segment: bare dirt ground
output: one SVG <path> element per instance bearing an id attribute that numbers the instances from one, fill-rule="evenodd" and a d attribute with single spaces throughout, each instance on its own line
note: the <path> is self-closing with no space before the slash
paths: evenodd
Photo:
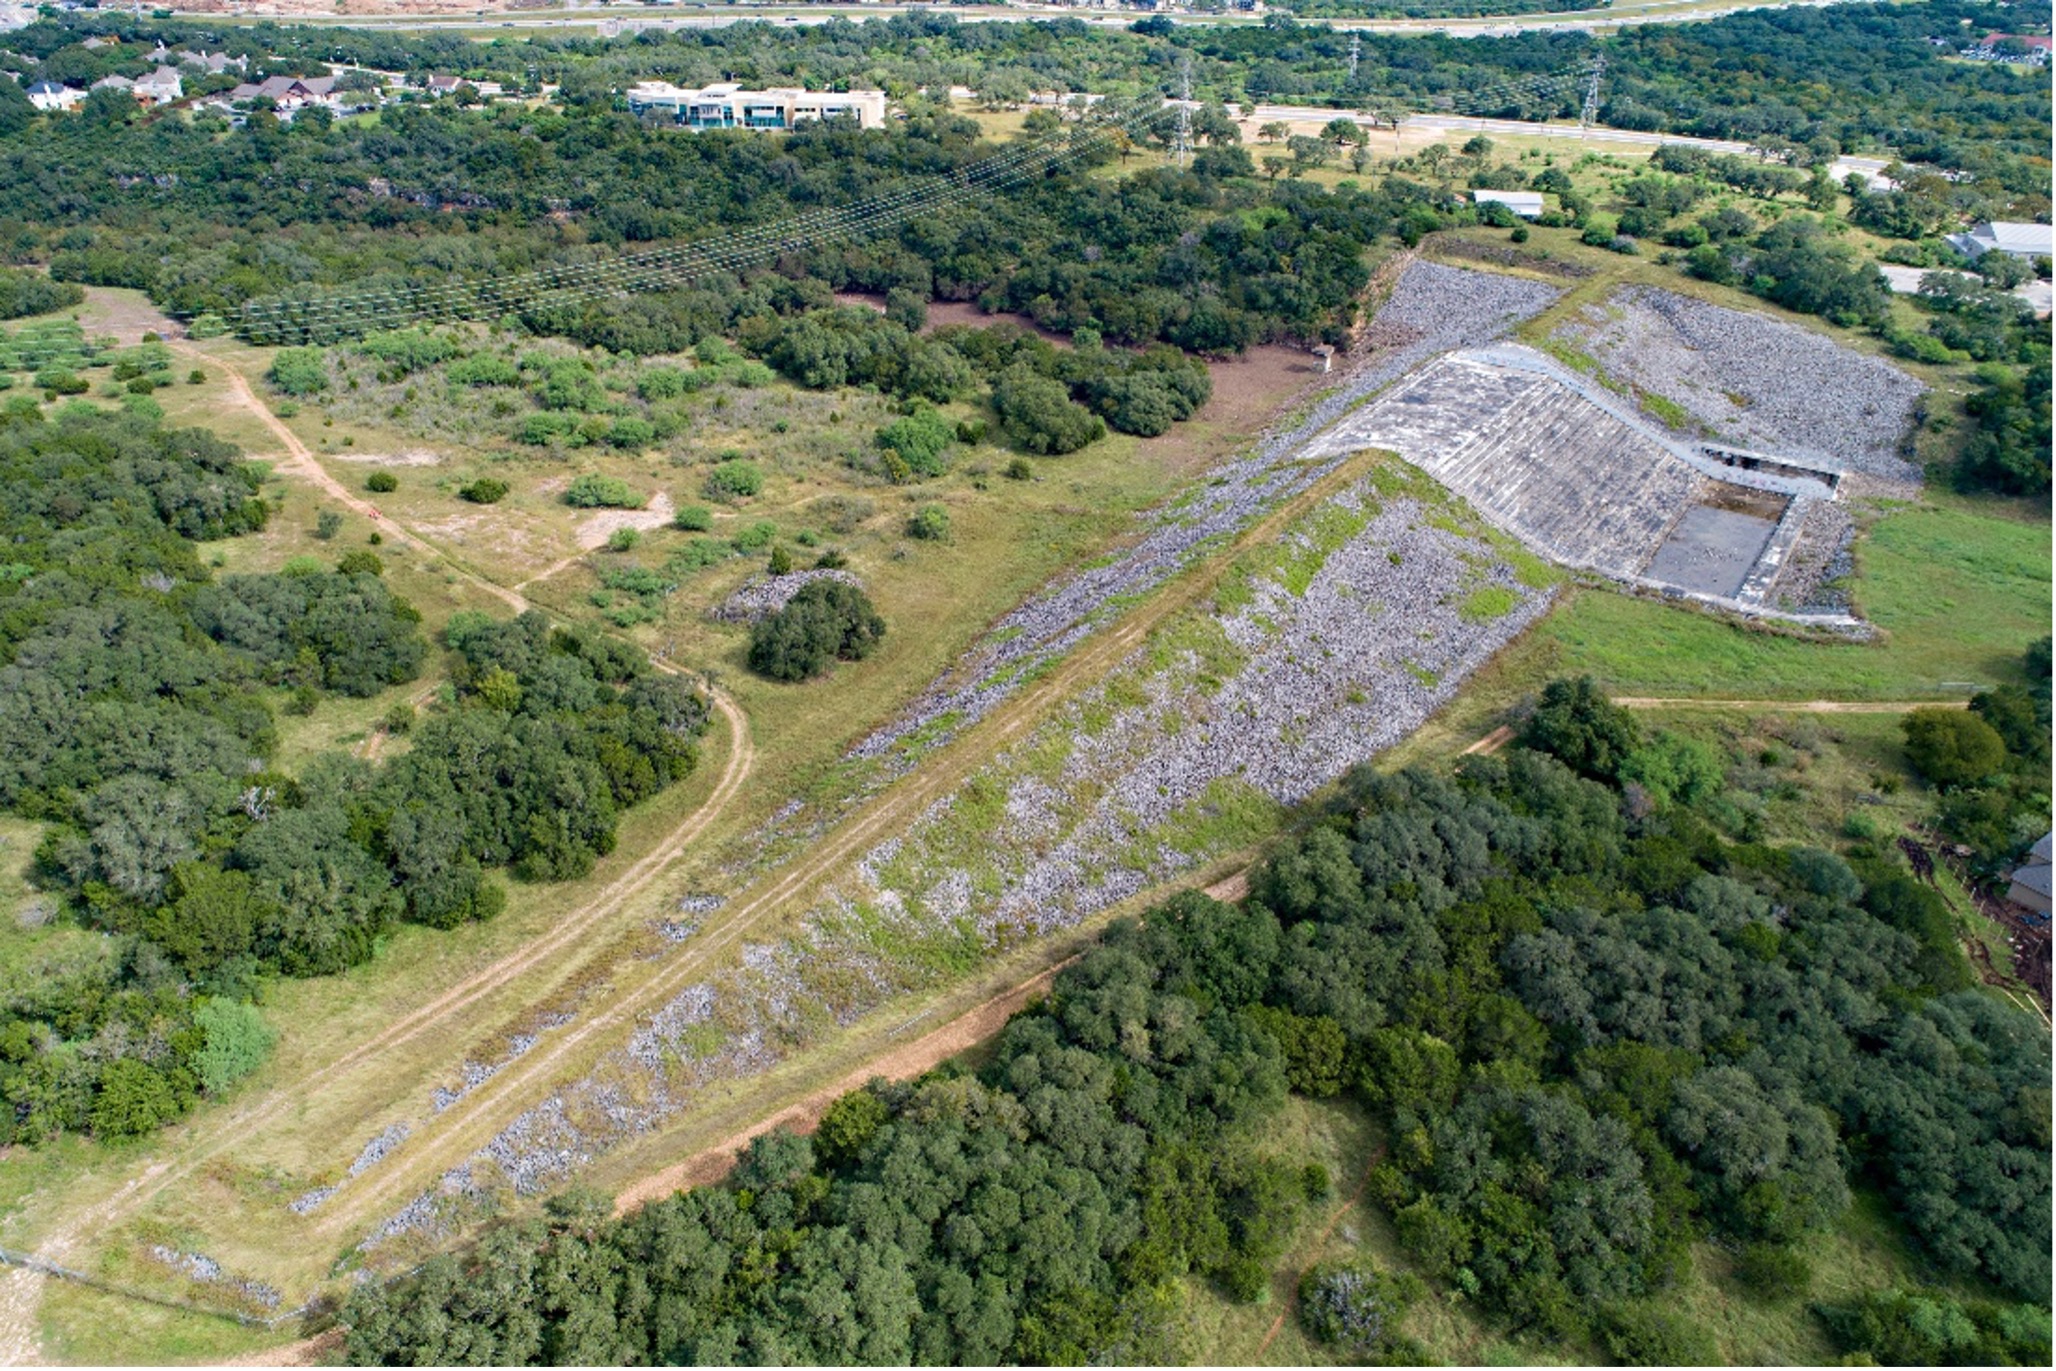
<path id="1" fill-rule="evenodd" d="M 87 288 L 87 300 L 76 312 L 81 328 L 91 338 L 113 337 L 124 346 L 141 343 L 144 334 L 153 332 L 166 339 L 179 335 L 183 331 L 174 321 L 153 306 L 138 292 Z"/>
<path id="2" fill-rule="evenodd" d="M 757 1137 L 780 1128 L 810 1134 L 834 1101 L 878 1078 L 897 1082 L 912 1079 L 995 1035 L 1015 1013 L 1048 990 L 1056 975 L 1076 959 L 1066 959 L 919 1039 L 870 1060 L 834 1083 L 671 1167 L 637 1182 L 616 1196 L 615 1212 L 622 1215 L 683 1189 L 711 1184 L 727 1176 L 743 1150 Z"/>
<path id="3" fill-rule="evenodd" d="M 875 1079 L 901 1082 L 918 1076 L 995 1036 L 1011 1017 L 1048 990 L 1056 975 L 1077 959 L 1069 957 L 919 1039 L 874 1058 L 831 1085 L 666 1169 L 633 1183 L 616 1197 L 616 1214 L 627 1213 L 683 1189 L 715 1183 L 726 1175 L 753 1139 L 783 1126 L 805 1134 L 817 1127 L 824 1112 L 837 1099 Z M 1245 868 L 1205 888 L 1205 895 L 1229 903 L 1247 897 L 1250 877 Z"/>
<path id="4" fill-rule="evenodd" d="M 577 541 L 581 547 L 590 550 L 604 546 L 616 530 L 626 528 L 641 531 L 664 527 L 670 523 L 674 513 L 671 497 L 667 492 L 659 491 L 645 508 L 637 510 L 603 510 L 582 519 L 577 526 Z"/>
<path id="5" fill-rule="evenodd" d="M 332 454 L 337 460 L 353 464 L 383 467 L 433 467 L 441 464 L 444 458 L 438 453 L 428 449 L 409 449 L 386 453 L 360 452 L 352 448 Z"/>
<path id="6" fill-rule="evenodd" d="M 1461 755 L 1492 755 L 1505 746 L 1515 736 L 1515 730 L 1510 726 L 1500 726 L 1464 749 Z"/>

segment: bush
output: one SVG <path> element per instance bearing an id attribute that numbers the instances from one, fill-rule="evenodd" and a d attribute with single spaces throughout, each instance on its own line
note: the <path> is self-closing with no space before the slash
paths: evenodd
<path id="1" fill-rule="evenodd" d="M 203 1091 L 215 1096 L 259 1067 L 275 1043 L 276 1034 L 251 1005 L 220 998 L 205 998 L 198 1004 L 193 1020 L 203 1035 L 203 1044 L 193 1063 Z"/>
<path id="2" fill-rule="evenodd" d="M 458 493 L 462 499 L 472 503 L 485 505 L 496 504 L 509 493 L 510 488 L 505 481 L 483 476 L 461 487 Z"/>
<path id="3" fill-rule="evenodd" d="M 331 510 L 323 510 L 318 513 L 314 535 L 318 540 L 327 541 L 333 539 L 342 527 L 343 520 L 340 514 Z"/>
<path id="4" fill-rule="evenodd" d="M 1315 1340 L 1339 1348 L 1351 1360 L 1368 1361 L 1388 1351 L 1399 1337 L 1399 1327 L 1409 1307 L 1424 1291 L 1419 1279 L 1410 1275 L 1380 1272 L 1367 1264 L 1324 1264 L 1311 1269 L 1301 1280 L 1299 1317 L 1303 1328 Z"/>
<path id="5" fill-rule="evenodd" d="M 709 498 L 724 501 L 732 501 L 757 495 L 762 491 L 764 484 L 763 472 L 755 463 L 741 458 L 732 458 L 721 462 L 712 469 L 706 478 L 704 488 Z"/>
<path id="6" fill-rule="evenodd" d="M 267 378 L 273 386 L 287 395 L 302 396 L 314 394 L 328 387 L 328 378 L 324 352 L 320 347 L 291 347 L 280 350 L 267 373 Z"/>
<path id="7" fill-rule="evenodd" d="M 1015 457 L 1008 464 L 1003 473 L 1009 479 L 1020 481 L 1033 479 L 1034 471 L 1032 463 L 1026 457 Z"/>
<path id="8" fill-rule="evenodd" d="M 344 554 L 337 562 L 337 573 L 344 575 L 354 575 L 363 574 L 378 576 L 383 575 L 383 564 L 378 555 L 366 549 L 356 549 Z"/>
<path id="9" fill-rule="evenodd" d="M 1982 717 L 1967 711 L 1930 707 L 1913 710 L 1902 723 L 1908 760 L 1918 772 L 1940 790 L 1975 785 L 2003 769 L 2006 753 L 2003 739 Z"/>
<path id="10" fill-rule="evenodd" d="M 605 545 L 610 552 L 623 553 L 632 551 L 640 544 L 642 535 L 639 530 L 631 527 L 613 529 Z"/>
<path id="11" fill-rule="evenodd" d="M 69 282 L 60 282 L 33 271 L 0 268 L 0 319 L 13 319 L 70 308 L 83 302 L 86 294 L 79 285 Z"/>
<path id="12" fill-rule="evenodd" d="M 881 450 L 897 454 L 909 472 L 926 477 L 940 476 L 948 467 L 943 458 L 955 437 L 955 430 L 947 418 L 932 408 L 923 405 L 912 414 L 900 418 L 876 432 L 874 441 Z"/>
<path id="13" fill-rule="evenodd" d="M 388 471 L 376 471 L 367 477 L 365 484 L 367 490 L 374 493 L 391 493 L 398 488 L 397 476 Z"/>
<path id="14" fill-rule="evenodd" d="M 520 369 L 509 359 L 490 353 L 476 353 L 457 360 L 447 368 L 445 375 L 452 384 L 475 386 L 512 386 L 520 383 Z"/>
<path id="15" fill-rule="evenodd" d="M 752 670 L 775 680 L 794 682 L 820 675 L 835 659 L 856 660 L 869 656 L 887 629 L 865 592 L 842 581 L 822 579 L 805 584 L 782 609 L 760 621 L 753 630 L 747 659 Z"/>
<path id="16" fill-rule="evenodd" d="M 656 428 L 649 420 L 630 416 L 615 420 L 608 434 L 608 440 L 611 445 L 626 450 L 640 450 L 649 446 L 656 438 Z"/>
<path id="17" fill-rule="evenodd" d="M 680 530 L 694 532 L 705 532 L 713 527 L 713 513 L 708 507 L 699 505 L 688 505 L 680 508 L 674 513 L 673 526 Z"/>
<path id="18" fill-rule="evenodd" d="M 932 541 L 947 541 L 951 532 L 951 524 L 948 511 L 940 504 L 928 504 L 920 507 L 909 520 L 907 527 L 908 534 L 917 539 Z"/>
<path id="19" fill-rule="evenodd" d="M 636 491 L 621 479 L 596 473 L 586 473 L 573 480 L 563 496 L 564 503 L 576 508 L 602 508 L 641 509 L 647 502 L 647 498 Z"/>

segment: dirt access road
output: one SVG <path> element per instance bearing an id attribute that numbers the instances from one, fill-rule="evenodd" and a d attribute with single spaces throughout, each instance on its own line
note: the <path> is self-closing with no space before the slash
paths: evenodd
<path id="1" fill-rule="evenodd" d="M 1223 567 L 1246 548 L 1278 535 L 1285 526 L 1362 475 L 1364 458 L 1349 460 L 1216 551 L 1204 566 L 1189 569 L 1131 612 L 1118 629 L 1093 635 L 1057 667 L 990 713 L 764 883 L 737 896 L 724 911 L 724 920 L 617 992 L 609 1003 L 555 1033 L 416 1129 L 404 1151 L 346 1187 L 316 1213 L 315 1232 L 337 1239 L 412 1198 L 489 1143 L 502 1127 L 548 1091 L 572 1066 L 603 1054 L 606 1039 L 617 1039 L 709 972 L 713 959 L 840 873 L 869 847 L 955 790 L 983 761 L 1015 740 L 1084 683 L 1102 678 L 1166 617 L 1214 588 Z"/>
<path id="2" fill-rule="evenodd" d="M 110 1197 L 42 1237 L 36 1255 L 59 1263 L 86 1237 L 126 1222 L 169 1186 L 184 1180 L 266 1123 L 303 1109 L 331 1082 L 401 1046 L 450 1029 L 457 1015 L 553 957 L 562 955 L 644 889 L 730 806 L 754 770 L 756 758 L 746 716 L 731 697 L 702 681 L 712 705 L 727 727 L 728 737 L 723 773 L 707 799 L 646 854 L 545 934 L 451 986 L 334 1061 L 230 1112 L 211 1116 L 174 1135 L 177 1160 L 157 1160 Z M 278 441 L 286 457 L 283 468 L 345 506 L 376 520 L 394 538 L 437 560 L 519 612 L 530 607 L 525 598 L 458 565 L 440 549 L 400 525 L 382 519 L 373 508 L 323 469 L 306 446 L 256 395 L 239 369 L 184 342 L 172 341 L 173 349 L 223 369 L 232 398 L 259 420 Z M 0 1365 L 28 1364 L 39 1357 L 34 1316 L 45 1276 L 12 1266 L 0 1271 Z M 679 667 L 653 660 L 658 669 L 681 674 Z"/>

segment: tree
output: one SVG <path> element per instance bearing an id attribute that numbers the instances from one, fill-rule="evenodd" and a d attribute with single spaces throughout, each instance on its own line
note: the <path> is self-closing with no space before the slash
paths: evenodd
<path id="1" fill-rule="evenodd" d="M 909 518 L 907 529 L 909 536 L 923 541 L 948 541 L 951 531 L 951 521 L 947 510 L 943 505 L 930 503 L 922 506 Z"/>
<path id="2" fill-rule="evenodd" d="M 993 388 L 993 403 L 1010 437 L 1031 452 L 1054 456 L 1075 451 L 1106 435 L 1104 421 L 1073 401 L 1066 385 L 1019 363 L 1002 374 Z"/>
<path id="3" fill-rule="evenodd" d="M 1614 781 L 1640 744 L 1640 731 L 1631 713 L 1608 700 L 1589 676 L 1571 680 L 1556 680 L 1546 686 L 1536 709 L 1523 726 L 1519 736 L 1521 745 L 1553 755 L 1581 774 L 1601 781 Z"/>
<path id="4" fill-rule="evenodd" d="M 804 584 L 784 607 L 763 619 L 754 627 L 747 656 L 751 669 L 775 680 L 795 682 L 821 674 L 835 660 L 860 660 L 870 654 L 885 634 L 885 623 L 862 590 L 841 580 L 822 578 Z"/>
<path id="5" fill-rule="evenodd" d="M 116 1140 L 143 1136 L 183 1112 L 169 1080 L 145 1062 L 126 1057 L 111 1063 L 101 1072 L 91 1114 L 92 1131 L 101 1138 Z"/>
<path id="6" fill-rule="evenodd" d="M 1933 707 L 1911 710 L 1902 723 L 1908 760 L 1934 787 L 1945 790 L 1974 785 L 1997 773 L 2005 763 L 2006 747 L 1999 733 L 1977 713 Z"/>
<path id="7" fill-rule="evenodd" d="M 1282 121 L 1271 121 L 1264 124 L 1258 129 L 1258 136 L 1264 143 L 1273 144 L 1290 136 L 1290 126 Z"/>

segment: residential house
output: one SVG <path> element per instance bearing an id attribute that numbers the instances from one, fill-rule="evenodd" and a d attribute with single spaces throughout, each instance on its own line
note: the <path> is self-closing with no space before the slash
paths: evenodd
<path id="1" fill-rule="evenodd" d="M 1502 205 L 1518 217 L 1531 220 L 1539 217 L 1545 210 L 1544 195 L 1538 192 L 1479 189 L 1471 192 L 1474 202 L 1480 206 L 1494 203 Z"/>
<path id="2" fill-rule="evenodd" d="M 1978 225 L 1967 232 L 1950 235 L 1945 240 L 1973 260 L 1992 250 L 2022 258 L 2051 257 L 2056 248 L 2056 238 L 2052 238 L 2052 226 L 2048 224 L 2008 222 L 1991 222 Z"/>
<path id="3" fill-rule="evenodd" d="M 85 92 L 47 81 L 36 82 L 28 86 L 25 92 L 33 108 L 43 112 L 68 111 L 85 99 Z"/>
<path id="4" fill-rule="evenodd" d="M 107 90 L 114 90 L 125 93 L 133 92 L 134 81 L 114 73 L 95 81 L 90 87 L 88 91 Z"/>
<path id="5" fill-rule="evenodd" d="M 884 127 L 887 101 L 883 91 L 813 92 L 790 88 L 747 90 L 734 83 L 719 83 L 695 90 L 677 87 L 666 82 L 654 81 L 635 84 L 626 94 L 631 109 L 638 114 L 654 111 L 669 112 L 676 121 L 693 129 L 742 128 L 757 130 L 788 130 L 803 123 L 848 118 L 867 130 Z"/>
<path id="6" fill-rule="evenodd" d="M 454 93 L 463 82 L 461 78 L 442 74 L 430 74 L 425 83 L 425 88 L 430 95 L 437 98 Z"/>
<path id="7" fill-rule="evenodd" d="M 183 98 L 182 78 L 175 68 L 160 64 L 152 73 L 136 80 L 132 87 L 133 93 L 140 102 L 159 105 L 175 102 Z"/>
<path id="8" fill-rule="evenodd" d="M 2052 875 L 2052 835 L 2046 835 L 2031 848 L 2027 859 L 2012 875 L 2007 897 L 2010 902 L 2046 916 L 2052 911 L 2051 879 Z"/>
<path id="9" fill-rule="evenodd" d="M 267 78 L 261 82 L 240 84 L 228 93 L 228 99 L 233 103 L 241 103 L 261 98 L 269 98 L 280 111 L 293 111 L 308 105 L 334 106 L 337 77 L 318 77 L 280 76 Z"/>
<path id="10" fill-rule="evenodd" d="M 220 75 L 231 69 L 241 72 L 247 70 L 248 57 L 239 56 L 231 58 L 225 53 L 203 53 L 183 52 L 178 53 L 179 66 L 197 69 L 211 75 Z"/>

